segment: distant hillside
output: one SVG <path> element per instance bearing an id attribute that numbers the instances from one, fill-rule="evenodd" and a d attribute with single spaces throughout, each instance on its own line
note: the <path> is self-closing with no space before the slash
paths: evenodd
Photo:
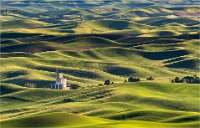
<path id="1" fill-rule="evenodd" d="M 97 37 L 85 37 L 87 38 L 82 38 L 74 40 L 73 40 L 67 42 L 63 42 L 67 45 L 68 48 L 79 47 L 85 47 L 83 46 L 88 47 L 93 47 L 91 46 L 96 47 L 98 47 L 96 48 L 101 47 L 110 47 L 108 46 L 112 47 L 112 46 L 114 47 L 121 46 L 123 45 L 119 43 L 108 39 Z"/>
<path id="2" fill-rule="evenodd" d="M 132 22 L 125 21 L 121 20 L 99 20 L 95 21 L 92 21 L 84 22 L 81 24 L 76 28 L 75 29 L 77 33 L 91 33 L 89 34 L 98 33 L 126 33 L 126 31 L 131 31 L 129 32 L 130 34 L 132 30 L 133 31 L 137 33 L 140 33 L 140 29 L 149 29 L 153 28 L 153 27 L 146 25 L 136 23 Z"/>
<path id="3" fill-rule="evenodd" d="M 146 24 L 154 26 L 158 26 L 167 24 L 172 23 L 177 23 L 182 24 L 188 26 L 196 25 L 200 23 L 196 20 L 191 19 L 187 18 L 171 18 L 161 17 L 157 17 L 155 18 L 147 19 L 139 21 L 138 23 Z"/>
<path id="4" fill-rule="evenodd" d="M 47 25 L 47 23 L 41 22 L 34 20 L 29 20 L 23 19 L 25 20 L 19 20 L 7 21 L 1 22 L 2 27 L 0 28 L 4 30 L 7 29 L 14 29 L 25 28 L 29 28 L 29 29 L 33 28 L 42 27 L 46 25 Z"/>
<path id="5" fill-rule="evenodd" d="M 9 39 L 11 40 L 5 40 L 1 41 L 1 46 L 7 46 L 14 45 L 21 44 L 23 43 L 19 41 L 14 39 Z"/>

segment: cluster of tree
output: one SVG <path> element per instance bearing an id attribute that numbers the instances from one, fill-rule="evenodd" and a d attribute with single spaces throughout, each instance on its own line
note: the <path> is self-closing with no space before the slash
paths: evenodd
<path id="1" fill-rule="evenodd" d="M 140 78 L 136 77 L 129 77 L 128 80 L 123 81 L 126 82 L 139 82 L 140 80 Z M 111 80 L 105 80 L 104 84 L 100 84 L 97 86 L 111 85 L 113 85 L 115 83 L 110 81 Z M 145 79 L 149 80 L 154 80 L 154 77 L 152 76 L 150 76 Z"/>
<path id="2" fill-rule="evenodd" d="M 129 77 L 128 80 L 128 82 L 139 82 L 140 80 L 140 78 L 136 77 Z"/>
<path id="3" fill-rule="evenodd" d="M 200 83 L 200 78 L 195 75 L 193 76 L 187 76 L 182 78 L 176 77 L 174 78 L 176 79 L 172 79 L 171 82 L 174 83 Z"/>
<path id="4" fill-rule="evenodd" d="M 112 85 L 116 83 L 109 81 L 111 80 L 105 80 L 104 84 L 98 84 L 99 87 L 106 85 Z"/>
<path id="5" fill-rule="evenodd" d="M 154 80 L 154 77 L 153 76 L 149 76 L 148 78 L 147 76 L 147 80 Z"/>
<path id="6" fill-rule="evenodd" d="M 105 86 L 102 84 L 98 84 L 99 87 Z"/>
<path id="7" fill-rule="evenodd" d="M 110 81 L 111 80 L 106 80 L 104 83 L 104 85 L 110 85 L 115 83 Z"/>
<path id="8" fill-rule="evenodd" d="M 30 88 L 37 88 L 37 85 L 33 83 L 27 83 L 23 86 L 25 87 Z"/>

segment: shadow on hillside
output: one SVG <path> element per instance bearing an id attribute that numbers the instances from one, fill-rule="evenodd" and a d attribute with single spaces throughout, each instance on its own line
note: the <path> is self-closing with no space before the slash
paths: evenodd
<path id="1" fill-rule="evenodd" d="M 194 69 L 198 69 L 198 65 L 200 61 L 192 59 L 190 60 L 185 60 L 170 64 L 166 65 L 166 67 L 173 68 L 181 68 Z"/>
<path id="2" fill-rule="evenodd" d="M 158 52 L 142 52 L 138 53 L 140 54 L 144 57 L 152 60 L 161 60 L 173 58 L 182 56 L 190 54 L 188 51 L 184 50 L 175 50 L 177 51 L 172 51 Z"/>
<path id="3" fill-rule="evenodd" d="M 115 75 L 124 76 L 129 76 L 136 73 L 134 70 L 128 68 L 122 67 L 107 67 L 105 70 L 105 72 Z"/>

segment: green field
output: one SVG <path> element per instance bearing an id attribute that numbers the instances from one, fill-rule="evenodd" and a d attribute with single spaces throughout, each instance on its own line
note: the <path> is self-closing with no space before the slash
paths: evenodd
<path id="1" fill-rule="evenodd" d="M 165 80 L 169 83 L 172 78 L 176 76 L 194 75 L 199 73 L 199 60 L 198 58 L 199 54 L 197 46 L 199 45 L 199 41 L 195 39 L 190 41 L 182 39 L 175 39 L 161 38 L 153 39 L 149 38 L 144 41 L 142 37 L 138 37 L 137 42 L 126 42 L 134 37 L 122 37 L 116 40 L 112 40 L 100 37 L 91 36 L 75 39 L 71 39 L 68 41 L 50 42 L 52 41 L 42 41 L 30 43 L 24 43 L 14 40 L 5 41 L 6 45 L 3 42 L 2 46 L 1 63 L 4 68 L 1 71 L 2 75 L 1 78 L 3 83 L 10 83 L 20 85 L 22 86 L 29 82 L 37 83 L 39 87 L 49 87 L 50 82 L 54 81 L 56 68 L 59 68 L 61 72 L 65 73 L 65 74 L 70 81 L 70 83 L 77 83 L 83 86 L 91 85 L 96 86 L 108 78 L 112 81 L 121 83 L 131 75 L 142 77 L 145 81 L 145 77 L 153 75 L 159 81 Z M 77 38 L 76 36 L 72 38 Z"/>
<path id="2" fill-rule="evenodd" d="M 2 121 L 1 123 L 2 127 L 28 127 L 32 126 L 37 127 L 100 127 L 145 127 L 164 127 L 168 128 L 187 127 L 199 127 L 199 85 L 177 84 L 166 84 L 150 82 L 142 82 L 140 83 L 131 83 L 119 84 L 103 87 L 96 87 L 85 89 L 67 91 L 58 91 L 50 89 L 32 89 L 22 88 L 15 85 L 3 84 L 3 92 L 13 92 L 11 93 L 4 93 L 1 98 L 1 105 Z M 33 123 L 37 121 L 37 124 Z"/>
<path id="3" fill-rule="evenodd" d="M 195 76 L 200 76 L 199 55 L 200 42 L 199 37 L 199 9 L 196 1 L 182 0 L 178 1 L 170 0 L 161 2 L 151 0 L 142 2 L 138 1 L 119 0 L 113 1 L 105 1 L 99 0 L 94 2 L 90 0 L 70 1 L 50 1 L 46 0 L 38 1 L 7 1 L 3 0 L 0 17 L 1 27 L 1 45 L 0 61 L 1 68 L 0 73 L 1 87 L 0 108 L 0 128 L 26 128 L 30 127 L 45 128 L 132 128 L 200 128 L 200 104 L 199 84 L 179 83 L 170 83 L 176 77 Z M 50 89 L 51 84 L 55 82 L 56 76 L 56 69 L 63 73 L 68 81 L 69 85 L 79 85 L 78 89 L 66 91 L 60 90 Z M 142 80 L 134 83 L 126 82 L 130 76 L 134 77 L 138 77 Z M 104 85 L 105 80 L 109 80 L 114 83 L 110 85 Z M 25 87 L 28 83 L 36 86 L 35 88 Z M 148 76 L 154 76 L 154 81 L 147 80 Z"/>

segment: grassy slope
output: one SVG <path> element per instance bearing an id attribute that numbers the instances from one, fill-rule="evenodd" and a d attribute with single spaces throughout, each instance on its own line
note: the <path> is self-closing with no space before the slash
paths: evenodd
<path id="1" fill-rule="evenodd" d="M 95 125 L 109 122 L 106 120 L 80 115 L 71 114 L 65 113 L 52 113 L 50 114 L 45 114 L 41 115 L 31 116 L 25 118 L 19 119 L 15 119 L 7 122 L 3 122 L 2 125 L 2 127 L 31 127 L 29 126 L 36 127 L 72 127 L 83 127 L 92 125 L 96 124 Z M 33 123 L 36 122 L 37 122 L 37 124 Z"/>
<path id="2" fill-rule="evenodd" d="M 92 48 L 107 47 L 113 47 L 122 46 L 123 48 L 123 45 L 117 42 L 115 42 L 111 40 L 106 39 L 98 37 L 89 37 L 87 38 L 83 38 L 69 41 L 61 43 L 43 42 L 32 43 L 20 44 L 20 42 L 19 41 L 11 40 L 6 40 L 2 42 L 3 46 L 1 49 L 1 52 L 5 53 L 14 52 L 24 52 L 35 53 L 49 51 L 61 50 L 68 49 L 68 50 L 72 49 L 79 50 L 83 50 Z"/>
<path id="3" fill-rule="evenodd" d="M 152 128 L 161 126 L 166 128 L 189 127 L 194 128 L 199 126 L 199 114 L 198 109 L 199 95 L 198 91 L 199 85 L 177 84 L 166 84 L 147 82 L 141 83 L 130 83 L 120 84 L 108 87 L 94 88 L 81 90 L 67 91 L 69 92 L 44 89 L 26 89 L 16 93 L 6 94 L 1 97 L 2 102 L 1 111 L 3 120 L 2 125 L 4 127 L 25 127 L 32 126 L 43 127 L 54 126 L 65 127 L 66 125 L 72 127 L 76 126 L 83 127 L 105 127 L 138 127 L 142 128 L 147 126 Z M 9 104 L 15 101 L 17 103 L 11 107 Z M 4 102 L 5 99 L 12 101 L 10 102 Z M 50 113 L 48 114 L 40 114 L 38 113 Z M 76 113 L 76 115 L 70 114 L 68 113 Z M 39 123 L 34 124 L 35 120 Z M 15 111 L 15 113 L 11 113 L 9 112 Z M 79 122 L 75 122 L 78 118 Z M 51 113 L 53 112 L 60 112 L 58 113 Z M 15 118 L 20 116 L 20 118 Z M 82 116 L 87 115 L 89 116 Z"/>
<path id="4" fill-rule="evenodd" d="M 67 44 L 67 47 L 72 48 L 77 46 L 78 47 L 84 46 L 88 47 L 92 46 L 97 47 L 105 47 L 114 46 L 114 47 L 118 46 L 122 46 L 123 45 L 117 42 L 115 42 L 111 40 L 103 38 L 97 37 L 85 37 L 87 38 L 83 38 L 69 41 L 67 42 L 63 42 Z"/>
<path id="5" fill-rule="evenodd" d="M 8 31 L 15 33 L 22 33 L 37 34 L 58 35 L 62 35 L 74 33 L 82 34 L 89 33 L 87 34 L 96 33 L 111 33 L 116 34 L 114 33 L 129 34 L 133 34 L 138 36 L 149 37 L 161 36 L 166 37 L 179 35 L 184 33 L 195 32 L 198 30 L 198 27 L 194 28 L 191 28 L 198 25 L 198 21 L 193 19 L 187 18 L 183 18 L 175 17 L 177 18 L 161 17 L 158 18 L 152 17 L 149 18 L 147 18 L 136 21 L 114 20 L 99 20 L 87 21 L 80 23 L 77 27 L 77 23 L 73 23 L 67 22 L 63 25 L 57 25 L 61 27 L 52 27 L 51 24 L 35 20 L 26 20 L 28 19 L 18 20 L 4 21 L 2 22 L 3 26 L 1 31 L 4 32 Z M 160 25 L 159 27 L 156 25 Z M 173 24 L 176 23 L 175 25 Z M 178 26 L 176 25 L 179 24 Z"/>
<path id="6" fill-rule="evenodd" d="M 1 71 L 1 90 L 2 94 L 1 99 L 1 122 L 3 127 L 27 127 L 35 125 L 37 120 L 37 127 L 44 127 L 54 126 L 65 127 L 106 127 L 110 128 L 125 127 L 144 128 L 148 127 L 179 128 L 177 127 L 194 128 L 199 127 L 199 85 L 175 84 L 164 84 L 166 80 L 168 83 L 172 77 L 198 74 L 199 67 L 199 63 L 198 59 L 199 55 L 198 48 L 199 40 L 193 40 L 182 42 L 182 40 L 175 41 L 174 39 L 159 40 L 155 40 L 144 42 L 137 41 L 135 38 L 119 39 L 119 42 L 97 37 L 93 37 L 73 40 L 65 42 L 38 42 L 25 44 L 15 39 L 21 37 L 37 36 L 41 34 L 48 35 L 64 35 L 70 33 L 78 33 L 82 34 L 89 33 L 113 33 L 132 34 L 143 37 L 155 37 L 159 36 L 166 37 L 179 35 L 193 33 L 198 31 L 198 21 L 190 18 L 168 17 L 158 17 L 150 16 L 161 12 L 172 13 L 167 9 L 160 9 L 149 8 L 126 11 L 137 17 L 137 21 L 130 22 L 118 20 L 107 20 L 83 22 L 76 27 L 76 23 L 71 25 L 67 23 L 60 26 L 55 26 L 34 20 L 21 20 L 22 16 L 17 18 L 1 16 L 3 25 L 2 33 L 1 34 L 2 38 L 14 38 L 13 40 L 4 41 L 1 46 L 6 53 L 2 53 L 1 60 L 3 68 Z M 123 82 L 128 75 L 141 76 L 143 81 L 145 77 L 152 75 L 156 77 L 155 81 L 162 81 L 163 83 L 132 83 L 119 84 L 115 86 L 72 91 L 60 91 L 45 89 L 29 89 L 21 87 L 28 82 L 36 83 L 40 87 L 46 87 L 55 80 L 55 68 L 59 68 L 64 72 L 71 83 L 77 83 L 84 87 L 89 86 L 95 86 L 103 81 L 107 79 L 117 82 Z M 90 12 L 86 11 L 72 11 L 72 13 L 82 13 L 83 15 L 98 14 L 99 10 Z M 135 46 L 127 48 L 120 42 L 125 40 L 129 40 L 130 46 Z M 52 15 L 57 15 L 57 11 L 52 11 Z M 103 15 L 113 16 L 112 12 Z M 36 54 L 25 53 L 32 51 Z M 122 14 L 127 15 L 124 11 L 118 17 Z M 189 10 L 195 13 L 196 10 Z M 149 18 L 142 18 L 144 17 L 149 16 Z"/>
<path id="7" fill-rule="evenodd" d="M 187 26 L 191 26 L 199 24 L 197 20 L 195 20 L 188 18 L 181 18 L 175 17 L 177 18 L 163 17 L 155 17 L 150 20 L 148 19 L 145 19 L 137 22 L 150 25 L 154 26 L 158 26 L 167 24 L 172 23 L 179 23 Z"/>
<path id="8" fill-rule="evenodd" d="M 157 18 L 153 17 L 150 17 L 143 20 L 143 19 L 136 21 L 113 20 L 102 20 L 86 21 L 82 23 L 80 23 L 77 27 L 73 29 L 76 33 L 82 34 L 86 33 L 90 34 L 93 33 L 100 33 L 127 34 L 133 34 L 138 36 L 147 37 L 170 37 L 179 35 L 187 33 L 196 32 L 198 31 L 198 21 L 193 19 L 187 18 L 181 18 L 177 17 L 175 18 L 161 17 Z"/>
<path id="9" fill-rule="evenodd" d="M 11 40 L 7 40 L 1 41 L 1 47 L 13 45 L 21 44 L 22 42 L 19 41 L 14 39 L 9 39 Z"/>
<path id="10" fill-rule="evenodd" d="M 171 40 L 161 39 L 148 44 L 137 44 L 139 45 L 132 48 L 127 48 L 127 43 L 120 43 L 106 39 L 97 37 L 86 37 L 88 38 L 77 39 L 65 42 L 57 43 L 46 42 L 40 43 L 20 44 L 2 47 L 2 51 L 6 50 L 12 50 L 14 53 L 2 53 L 2 66 L 5 68 L 1 70 L 3 82 L 23 85 L 29 81 L 37 84 L 41 87 L 47 87 L 51 81 L 54 81 L 56 68 L 60 68 L 62 73 L 63 71 L 71 83 L 78 83 L 84 86 L 87 84 L 91 85 L 91 82 L 96 85 L 107 79 L 117 82 L 124 81 L 128 75 L 133 75 L 142 77 L 146 77 L 151 75 L 156 76 L 158 80 L 163 77 L 169 77 L 198 74 L 197 70 L 199 69 L 198 64 L 198 59 L 199 53 L 195 46 L 198 44 L 198 40 L 179 42 L 182 40 L 176 40 L 176 42 L 172 42 Z M 34 54 L 24 53 L 20 53 L 20 50 L 25 50 L 28 52 L 43 52 Z M 47 51 L 50 50 L 55 50 L 60 49 L 59 51 Z M 187 70 L 182 71 L 183 68 Z"/>
<path id="11" fill-rule="evenodd" d="M 11 84 L 2 83 L 0 86 L 1 90 L 1 94 L 4 94 L 16 92 L 26 89 L 24 88 L 23 87 Z"/>
<path id="12" fill-rule="evenodd" d="M 30 28 L 28 29 L 33 28 L 42 27 L 48 25 L 47 23 L 38 21 L 36 20 L 32 20 L 22 19 L 24 20 L 19 20 L 5 21 L 1 23 L 2 27 L 1 26 L 1 30 L 10 29 L 27 28 Z"/>
<path id="13" fill-rule="evenodd" d="M 152 27 L 147 25 L 134 23 L 135 22 L 131 22 L 120 20 L 99 20 L 97 21 L 93 20 L 95 21 L 84 22 L 80 24 L 76 29 L 75 27 L 76 33 L 128 33 L 134 32 L 136 34 L 141 33 L 140 31 L 141 28 L 145 30 L 147 30 L 154 27 Z"/>
<path id="14" fill-rule="evenodd" d="M 30 19 L 29 17 L 25 17 L 17 14 L 10 14 L 10 16 L 1 16 L 2 20 L 1 25 L 1 33 L 5 35 L 7 33 L 15 34 L 14 38 L 19 36 L 23 36 L 24 37 L 28 34 L 38 34 L 55 35 L 64 35 L 69 32 L 70 34 L 70 29 L 68 32 L 66 29 L 66 33 L 64 30 L 64 34 L 58 30 L 56 29 L 50 29 L 47 27 L 53 25 L 50 23 L 48 23 L 34 19 Z M 12 35 L 7 35 L 12 38 L 14 37 Z M 3 35 L 2 37 L 4 37 Z M 7 37 L 6 35 L 5 37 Z"/>

